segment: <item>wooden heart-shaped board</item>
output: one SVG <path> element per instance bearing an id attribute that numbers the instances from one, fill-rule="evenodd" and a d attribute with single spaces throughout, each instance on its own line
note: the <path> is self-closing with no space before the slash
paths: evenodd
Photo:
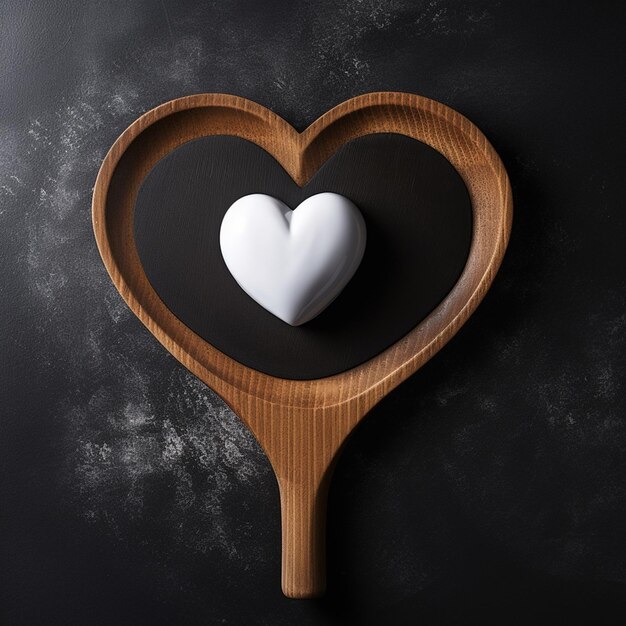
<path id="1" fill-rule="evenodd" d="M 358 96 L 330 110 L 300 134 L 281 118 L 260 105 L 236 96 L 217 94 L 194 95 L 165 103 L 142 116 L 119 137 L 105 158 L 96 181 L 93 198 L 93 222 L 98 247 L 111 279 L 130 308 L 172 355 L 222 397 L 254 433 L 269 458 L 278 480 L 282 517 L 282 583 L 284 593 L 291 597 L 311 597 L 323 593 L 325 585 L 325 507 L 331 471 L 343 442 L 365 414 L 390 391 L 418 369 L 450 339 L 473 312 L 490 287 L 507 247 L 512 217 L 512 198 L 508 178 L 498 155 L 480 131 L 465 117 L 440 103 L 416 95 L 384 92 Z M 279 376 L 229 355 L 228 346 L 217 347 L 189 325 L 170 310 L 149 279 L 138 250 L 135 217 L 138 196 L 143 183 L 157 163 L 187 143 L 206 137 L 231 136 L 253 143 L 275 159 L 298 187 L 302 187 L 349 142 L 380 133 L 402 135 L 427 145 L 446 159 L 464 182 L 471 204 L 471 244 L 458 280 L 430 312 L 394 342 L 347 369 L 336 367 L 331 375 L 314 378 L 285 372 Z M 373 298 L 377 284 L 371 284 Z"/>

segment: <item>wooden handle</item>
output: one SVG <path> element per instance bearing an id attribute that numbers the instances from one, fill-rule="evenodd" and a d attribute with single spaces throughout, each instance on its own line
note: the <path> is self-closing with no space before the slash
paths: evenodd
<path id="1" fill-rule="evenodd" d="M 287 597 L 304 599 L 318 597 L 324 594 L 326 586 L 326 517 L 327 501 L 331 477 L 343 444 L 361 417 L 360 410 L 367 411 L 370 407 L 365 403 L 351 414 L 347 413 L 343 404 L 320 408 L 262 404 L 256 402 L 233 407 L 262 444 L 276 475 L 280 495 L 282 530 L 282 590 Z"/>
<path id="2" fill-rule="evenodd" d="M 338 455 L 343 443 L 357 421 L 343 414 L 341 405 L 323 410 L 273 407 L 273 411 L 260 422 L 248 421 L 254 425 L 253 432 L 265 428 L 263 441 L 277 478 L 280 492 L 282 533 L 282 588 L 285 595 L 291 598 L 311 598 L 323 595 L 326 587 L 326 514 L 328 493 L 332 474 Z M 274 433 L 275 437 L 267 436 L 268 430 Z"/>
<path id="3" fill-rule="evenodd" d="M 280 486 L 282 529 L 282 591 L 288 598 L 311 598 L 323 595 L 326 587 L 326 514 L 329 478 L 328 472 L 320 481 L 314 478 L 297 482 L 284 481 Z"/>

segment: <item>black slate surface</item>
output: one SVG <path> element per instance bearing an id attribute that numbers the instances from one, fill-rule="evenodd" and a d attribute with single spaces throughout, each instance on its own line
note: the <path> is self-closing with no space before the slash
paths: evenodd
<path id="1" fill-rule="evenodd" d="M 0 13 L 0 621 L 5 624 L 623 624 L 626 614 L 626 477 L 624 129 L 625 7 L 619 2 L 356 1 L 336 2 L 3 2 Z M 493 288 L 470 321 L 443 351 L 373 411 L 350 440 L 336 469 L 329 505 L 329 595 L 315 602 L 288 601 L 280 593 L 278 492 L 271 471 L 257 444 L 223 403 L 180 367 L 126 309 L 103 270 L 90 229 L 90 193 L 101 159 L 118 134 L 141 113 L 168 99 L 199 91 L 226 91 L 254 99 L 302 128 L 330 107 L 356 94 L 381 89 L 417 92 L 453 106 L 479 125 L 504 159 L 512 182 L 516 211 L 510 248 Z"/>
<path id="2" fill-rule="evenodd" d="M 458 173 L 440 153 L 420 142 L 402 135 L 378 133 L 350 141 L 326 162 L 303 188 L 298 187 L 272 156 L 254 144 L 232 136 L 207 137 L 188 142 L 159 161 L 148 174 L 139 191 L 134 211 L 134 238 L 145 273 L 162 301 L 181 321 L 216 348 L 237 361 L 269 375 L 293 379 L 316 379 L 342 372 L 368 360 L 400 340 L 440 303 L 457 281 L 465 265 L 472 237 L 472 208 L 467 188 Z M 358 270 L 337 299 L 317 317 L 301 327 L 293 328 L 262 308 L 239 287 L 224 263 L 218 241 L 223 216 L 235 200 L 252 193 L 269 194 L 295 209 L 305 198 L 327 191 L 341 194 L 355 203 L 366 221 L 367 247 Z"/>

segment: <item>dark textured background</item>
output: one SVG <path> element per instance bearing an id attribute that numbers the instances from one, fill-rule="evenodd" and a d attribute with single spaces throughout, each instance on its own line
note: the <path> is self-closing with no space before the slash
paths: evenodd
<path id="1" fill-rule="evenodd" d="M 425 2 L 357 0 L 342 2 L 3 2 L 0 8 L 0 453 L 1 491 L 0 618 L 5 624 L 269 624 L 619 624 L 626 619 L 625 219 L 624 214 L 624 4 L 619 2 Z M 200 91 L 226 91 L 253 98 L 301 128 L 333 105 L 362 92 L 387 89 L 417 92 L 453 106 L 478 124 L 502 155 L 511 177 L 516 209 L 512 243 L 495 285 L 472 319 L 440 354 L 376 408 L 352 438 L 337 469 L 329 502 L 329 594 L 320 602 L 283 599 L 279 585 L 279 522 L 277 486 L 259 447 L 224 404 L 173 360 L 124 307 L 101 265 L 90 228 L 90 193 L 101 159 L 118 134 L 142 112 L 170 98 Z"/>

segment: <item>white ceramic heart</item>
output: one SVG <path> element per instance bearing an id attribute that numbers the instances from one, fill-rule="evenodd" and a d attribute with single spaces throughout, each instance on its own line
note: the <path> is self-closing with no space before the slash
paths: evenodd
<path id="1" fill-rule="evenodd" d="M 366 243 L 366 226 L 360 211 L 348 198 L 335 193 L 325 192 L 307 198 L 293 211 L 280 200 L 266 194 L 253 194 L 242 197 L 233 203 L 224 216 L 220 232 L 220 245 L 223 258 L 230 272 L 242 289 L 260 305 L 282 320 L 293 326 L 301 325 L 317 316 L 336 298 L 355 273 L 363 256 Z"/>

